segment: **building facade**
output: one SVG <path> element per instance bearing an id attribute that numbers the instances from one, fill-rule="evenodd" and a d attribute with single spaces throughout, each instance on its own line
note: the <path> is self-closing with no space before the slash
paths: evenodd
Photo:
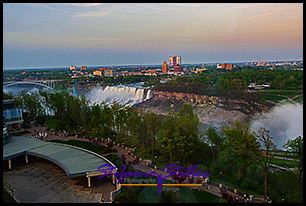
<path id="1" fill-rule="evenodd" d="M 5 123 L 11 131 L 12 130 L 22 127 L 21 126 L 21 125 L 23 122 L 22 110 L 21 109 L 16 107 L 15 104 L 15 100 L 11 99 L 12 100 L 3 100 L 3 123 Z"/>
<path id="2" fill-rule="evenodd" d="M 76 68 L 76 66 L 70 66 L 70 70 L 75 70 Z"/>
<path id="3" fill-rule="evenodd" d="M 175 65 L 174 67 L 174 71 L 175 73 L 179 72 L 183 72 L 183 66 Z"/>
<path id="4" fill-rule="evenodd" d="M 181 64 L 181 56 L 175 56 L 177 55 L 173 56 L 170 56 L 169 59 L 169 67 L 180 66 Z"/>
<path id="5" fill-rule="evenodd" d="M 102 76 L 102 71 L 101 70 L 99 71 L 100 70 L 95 70 L 94 72 L 93 70 L 93 75 L 100 76 Z"/>
<path id="6" fill-rule="evenodd" d="M 81 70 L 86 70 L 87 68 L 87 66 L 81 66 Z"/>
<path id="7" fill-rule="evenodd" d="M 166 61 L 164 61 L 162 67 L 162 73 L 167 73 L 168 69 L 168 66 Z"/>
<path id="8" fill-rule="evenodd" d="M 104 72 L 104 76 L 107 77 L 112 77 L 116 76 L 116 72 L 113 70 L 105 70 Z"/>
<path id="9" fill-rule="evenodd" d="M 234 65 L 231 64 L 223 63 L 222 65 L 221 63 L 221 68 L 225 68 L 227 70 L 232 70 L 232 66 Z"/>

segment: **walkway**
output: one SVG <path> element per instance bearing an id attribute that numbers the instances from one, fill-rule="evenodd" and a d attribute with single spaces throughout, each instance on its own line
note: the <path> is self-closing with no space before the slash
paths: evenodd
<path id="1" fill-rule="evenodd" d="M 199 189 L 208 192 L 217 196 L 221 197 L 220 190 L 220 188 L 216 186 L 207 184 L 206 185 L 199 187 L 198 186 L 194 187 L 189 187 L 192 189 Z M 78 138 L 74 136 L 73 137 L 69 136 L 67 137 L 55 135 L 51 135 L 53 136 L 47 137 L 42 138 L 47 141 L 58 139 L 59 140 L 66 141 L 70 140 L 85 141 L 89 142 L 90 141 L 86 138 Z M 131 155 L 128 155 L 128 151 L 119 146 L 115 145 L 114 144 L 114 148 L 118 150 L 117 151 L 116 153 L 108 153 L 111 154 L 115 154 L 120 156 L 123 154 L 125 155 L 127 159 L 125 160 L 130 161 L 132 161 L 136 158 L 131 157 Z M 150 173 L 153 169 L 146 166 L 146 162 L 142 161 L 141 162 L 141 166 L 135 165 L 133 165 L 133 168 L 136 169 L 141 170 L 141 171 Z M 235 198 L 236 195 L 239 199 L 243 199 L 244 197 L 230 191 L 226 191 Z M 166 176 L 169 174 L 159 170 L 154 169 L 154 171 L 158 174 L 162 174 L 162 176 Z M 264 201 L 260 198 L 254 198 L 253 202 L 256 203 L 264 203 Z M 99 144 L 105 146 L 107 142 L 102 142 Z M 39 130 L 44 131 L 43 127 L 39 128 L 35 128 L 37 129 L 41 129 Z M 168 180 L 173 180 L 173 179 L 169 177 Z M 104 156 L 109 154 L 104 154 L 106 155 L 101 155 Z"/>

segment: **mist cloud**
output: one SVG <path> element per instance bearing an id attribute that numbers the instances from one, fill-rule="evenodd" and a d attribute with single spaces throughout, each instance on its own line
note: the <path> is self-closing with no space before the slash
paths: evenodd
<path id="1" fill-rule="evenodd" d="M 274 144 L 279 148 L 283 148 L 283 144 L 289 139 L 293 139 L 300 135 L 303 136 L 303 105 L 297 104 L 283 104 L 285 105 L 276 106 L 267 113 L 254 116 L 251 122 L 251 129 L 256 131 L 260 127 L 265 127 L 270 130 L 270 134 L 273 138 Z"/>

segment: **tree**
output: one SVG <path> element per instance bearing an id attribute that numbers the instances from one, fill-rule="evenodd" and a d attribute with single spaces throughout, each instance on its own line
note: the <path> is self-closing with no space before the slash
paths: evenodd
<path id="1" fill-rule="evenodd" d="M 159 131 L 160 127 L 162 123 L 162 116 L 157 116 L 156 114 L 149 110 L 144 115 L 144 117 L 146 120 L 148 128 L 148 130 L 150 137 L 152 140 L 152 146 L 151 144 L 152 150 L 152 155 L 154 158 L 154 150 L 156 143 L 156 138 Z"/>
<path id="2" fill-rule="evenodd" d="M 216 171 L 217 158 L 217 154 L 219 149 L 223 144 L 225 140 L 223 136 L 219 135 L 213 127 L 209 127 L 207 131 L 206 130 L 207 139 L 208 143 L 209 143 L 212 150 L 213 157 L 214 159 L 214 170 Z"/>
<path id="3" fill-rule="evenodd" d="M 224 144 L 223 158 L 227 161 L 236 162 L 238 170 L 239 180 L 240 180 L 245 177 L 247 164 L 252 161 L 253 154 L 254 150 L 254 148 L 256 145 L 256 139 L 254 135 L 250 132 L 250 128 L 249 125 L 238 120 L 236 120 L 229 129 L 229 127 L 227 127 L 221 128 L 223 133 L 225 134 L 226 140 Z"/>
<path id="4" fill-rule="evenodd" d="M 287 151 L 288 152 L 293 153 L 293 154 L 298 156 L 300 161 L 299 162 L 299 183 L 301 186 L 301 176 L 303 169 L 303 137 L 299 136 L 292 140 L 288 139 L 284 145 L 283 146 Z"/>
<path id="5" fill-rule="evenodd" d="M 176 142 L 179 152 L 178 150 L 179 155 L 184 155 L 184 161 L 186 157 L 190 157 L 191 162 L 193 162 L 193 155 L 196 151 L 198 149 L 198 145 L 199 139 L 198 140 L 199 131 L 198 126 L 199 128 L 199 120 L 197 114 L 194 113 L 193 110 L 192 106 L 189 104 L 183 104 L 183 105 L 182 109 L 180 109 L 176 116 L 176 120 L 177 122 L 175 126 L 176 126 Z"/>
<path id="6" fill-rule="evenodd" d="M 120 104 L 117 102 L 115 100 L 111 106 L 112 111 L 114 116 L 113 118 L 114 124 L 114 131 L 116 132 L 118 141 L 121 143 L 122 143 L 122 139 L 123 133 L 122 135 L 124 128 L 127 117 L 127 114 L 125 106 L 122 104 Z"/>
<path id="7" fill-rule="evenodd" d="M 143 111 L 139 111 L 137 108 L 133 107 L 129 109 L 129 117 L 127 122 L 129 130 L 130 131 L 132 135 L 134 140 L 134 144 L 138 144 L 140 143 L 144 152 L 144 156 L 147 157 L 147 150 L 146 152 L 148 140 L 149 138 L 148 125 L 146 121 L 146 118 L 144 118 Z"/>
<path id="8" fill-rule="evenodd" d="M 175 134 L 176 136 L 175 129 L 175 119 L 173 115 L 173 111 L 171 108 L 170 110 L 166 119 L 166 120 L 163 121 L 160 132 L 159 132 L 157 141 L 161 143 L 170 154 L 170 163 L 172 163 L 172 160 L 173 152 L 176 146 L 175 141 Z"/>
<path id="9" fill-rule="evenodd" d="M 267 128 L 260 127 L 254 134 L 257 138 L 257 140 L 262 144 L 262 148 L 264 149 L 261 149 L 259 144 L 255 144 L 254 147 L 254 148 L 256 152 L 255 158 L 257 159 L 264 171 L 265 175 L 265 197 L 267 197 L 268 177 L 269 164 L 270 164 L 272 159 L 274 158 L 276 150 L 276 146 L 275 145 L 272 141 L 273 137 L 270 136 L 270 130 L 266 129 Z"/>

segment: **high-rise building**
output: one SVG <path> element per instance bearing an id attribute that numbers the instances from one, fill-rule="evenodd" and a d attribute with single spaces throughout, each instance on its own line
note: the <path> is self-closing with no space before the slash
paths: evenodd
<path id="1" fill-rule="evenodd" d="M 169 67 L 173 67 L 174 65 L 174 58 L 175 57 L 171 56 L 169 58 Z"/>
<path id="2" fill-rule="evenodd" d="M 166 61 L 164 61 L 162 67 L 162 73 L 167 73 L 168 69 L 168 66 Z"/>
<path id="3" fill-rule="evenodd" d="M 75 70 L 76 68 L 76 66 L 70 66 L 70 70 Z"/>
<path id="4" fill-rule="evenodd" d="M 181 64 L 181 56 L 175 56 L 177 55 L 173 56 L 170 56 L 169 59 L 169 67 L 180 66 Z"/>
<path id="5" fill-rule="evenodd" d="M 176 61 L 176 65 L 182 66 L 181 65 L 181 56 L 177 56 Z"/>
<path id="6" fill-rule="evenodd" d="M 87 66 L 81 66 L 81 70 L 86 70 L 87 68 Z"/>

